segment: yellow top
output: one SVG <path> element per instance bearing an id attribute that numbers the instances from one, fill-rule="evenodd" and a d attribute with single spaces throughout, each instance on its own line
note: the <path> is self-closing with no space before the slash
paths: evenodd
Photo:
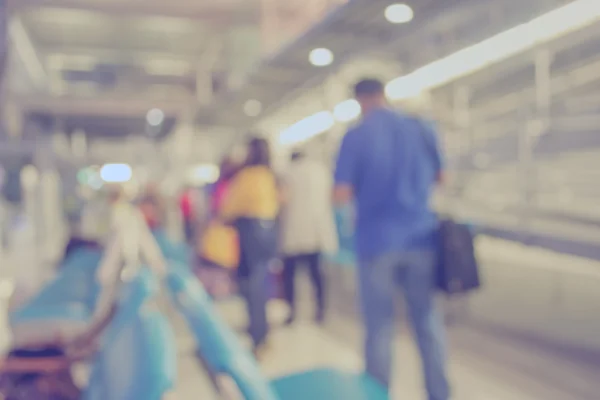
<path id="1" fill-rule="evenodd" d="M 221 216 L 226 219 L 231 220 L 239 218 L 253 218 L 270 220 L 275 219 L 279 211 L 279 196 L 275 177 L 273 173 L 269 168 L 262 166 L 255 166 L 242 169 L 231 182 L 221 208 Z"/>

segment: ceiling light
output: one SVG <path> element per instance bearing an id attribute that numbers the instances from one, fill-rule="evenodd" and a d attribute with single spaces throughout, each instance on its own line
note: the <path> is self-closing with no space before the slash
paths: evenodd
<path id="1" fill-rule="evenodd" d="M 387 20 L 391 23 L 396 24 L 401 24 L 410 22 L 414 18 L 414 13 L 411 7 L 405 4 L 394 4 L 387 7 L 385 11 L 385 16 Z"/>
<path id="2" fill-rule="evenodd" d="M 158 126 L 162 124 L 164 120 L 164 112 L 161 110 L 156 108 L 154 109 L 149 110 L 146 116 L 147 123 L 151 126 Z"/>
<path id="3" fill-rule="evenodd" d="M 130 181 L 132 177 L 132 171 L 131 167 L 127 164 L 105 164 L 100 171 L 100 176 L 104 182 L 111 183 L 124 183 Z"/>
<path id="4" fill-rule="evenodd" d="M 544 14 L 526 23 L 517 26 L 431 63 L 407 75 L 394 79 L 387 84 L 385 89 L 387 97 L 391 100 L 399 100 L 411 98 L 431 89 L 468 75 L 531 49 L 538 45 L 555 39 L 596 23 L 600 18 L 600 2 L 596 0 L 576 0 Z M 306 118 L 292 125 L 281 133 L 280 142 L 294 144 L 294 138 L 302 138 L 303 134 L 298 127 L 303 125 L 308 120 L 314 122 L 310 132 L 316 134 L 326 132 L 330 127 L 330 122 L 325 116 L 315 123 L 314 119 L 318 115 L 332 114 L 324 111 Z M 316 49 L 312 52 L 319 50 L 329 51 L 325 49 Z"/>
<path id="5" fill-rule="evenodd" d="M 294 145 L 303 142 L 332 128 L 335 124 L 335 120 L 332 114 L 326 111 L 322 111 L 312 115 L 298 122 L 281 132 L 279 139 L 280 144 L 285 145 Z"/>
<path id="6" fill-rule="evenodd" d="M 361 113 L 361 106 L 357 101 L 353 99 L 349 99 L 338 104 L 334 109 L 334 115 L 337 121 L 344 123 L 349 122 L 359 117 Z"/>
<path id="7" fill-rule="evenodd" d="M 215 165 L 211 164 L 202 164 L 204 165 L 199 165 L 191 169 L 190 174 L 189 172 L 188 180 L 191 184 L 199 186 L 209 184 L 215 183 L 219 179 L 220 173 L 219 167 Z"/>
<path id="8" fill-rule="evenodd" d="M 333 61 L 334 57 L 332 52 L 328 49 L 324 48 L 316 48 L 311 51 L 309 56 L 309 60 L 311 64 L 318 67 L 322 67 L 330 65 Z"/>
<path id="9" fill-rule="evenodd" d="M 398 78 L 388 83 L 386 87 L 386 93 L 390 99 L 395 100 L 405 99 L 427 90 L 440 86 L 488 67 L 493 64 L 529 50 L 542 43 L 552 40 L 576 30 L 592 24 L 600 18 L 600 3 L 596 0 L 578 0 L 542 15 L 526 23 L 519 25 L 422 67 L 407 75 Z"/>
<path id="10" fill-rule="evenodd" d="M 262 104 L 257 100 L 251 99 L 253 100 L 248 100 L 244 105 L 244 111 L 247 116 L 251 117 L 255 117 L 259 115 L 262 111 Z"/>

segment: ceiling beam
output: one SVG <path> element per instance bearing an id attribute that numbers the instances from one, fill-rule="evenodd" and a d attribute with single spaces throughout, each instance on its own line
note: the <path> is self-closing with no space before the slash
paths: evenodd
<path id="1" fill-rule="evenodd" d="M 167 117 L 178 117 L 182 111 L 189 107 L 193 99 L 187 100 L 183 99 L 179 100 L 168 99 L 164 100 L 158 100 L 139 98 L 121 98 L 117 96 L 108 96 L 88 98 L 74 97 L 66 97 L 60 98 L 35 94 L 37 95 L 9 95 L 10 100 L 25 112 L 47 113 L 57 116 L 79 116 L 126 117 L 144 117 L 148 111 L 153 108 L 161 109 Z"/>
<path id="2" fill-rule="evenodd" d="M 162 60 L 170 60 L 193 63 L 196 61 L 196 57 L 187 53 L 183 53 L 179 54 L 170 52 L 161 52 L 132 49 L 126 51 L 114 48 L 95 47 L 73 46 L 64 47 L 56 46 L 42 46 L 40 51 L 44 57 L 56 57 L 75 58 L 80 57 L 95 58 L 105 63 L 121 63 L 126 64 L 159 59 Z"/>
<path id="3" fill-rule="evenodd" d="M 147 0 L 141 1 L 121 0 L 88 1 L 74 0 L 6 0 L 8 9 L 12 12 L 48 7 L 85 10 L 115 15 L 150 16 L 158 16 L 205 20 L 217 25 L 228 23 L 257 22 L 260 16 L 258 8 L 242 7 L 238 4 L 229 6 L 219 5 L 220 2 L 211 3 L 203 1 L 183 1 Z"/>

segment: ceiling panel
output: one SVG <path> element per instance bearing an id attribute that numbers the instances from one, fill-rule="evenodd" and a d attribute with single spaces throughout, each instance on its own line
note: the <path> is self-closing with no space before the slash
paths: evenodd
<path id="1" fill-rule="evenodd" d="M 109 16 L 102 13 L 80 10 L 56 9 L 44 8 L 25 12 L 22 18 L 30 33 L 34 42 L 41 48 L 68 48 L 68 47 L 133 50 L 152 52 L 167 52 L 181 54 L 199 54 L 205 46 L 206 41 L 211 37 L 209 26 L 203 22 L 178 18 L 138 17 L 133 16 Z"/>

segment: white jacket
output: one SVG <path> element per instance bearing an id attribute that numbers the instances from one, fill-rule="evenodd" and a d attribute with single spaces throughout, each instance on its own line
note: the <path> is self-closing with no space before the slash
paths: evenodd
<path id="1" fill-rule="evenodd" d="M 160 277 L 166 275 L 166 262 L 159 247 L 142 214 L 136 207 L 128 203 L 124 202 L 114 206 L 111 220 L 112 230 L 112 239 L 106 246 L 105 251 L 97 272 L 97 280 L 103 285 L 111 285 L 123 267 L 130 272 L 140 267 L 143 262 Z"/>
<path id="2" fill-rule="evenodd" d="M 284 190 L 286 195 L 286 201 L 283 207 L 281 217 L 281 250 L 284 255 L 293 255 L 319 252 L 332 254 L 337 252 L 338 246 L 338 241 L 332 204 L 332 189 L 333 185 L 330 171 L 323 164 L 304 158 L 291 163 L 288 170 L 283 179 Z"/>

